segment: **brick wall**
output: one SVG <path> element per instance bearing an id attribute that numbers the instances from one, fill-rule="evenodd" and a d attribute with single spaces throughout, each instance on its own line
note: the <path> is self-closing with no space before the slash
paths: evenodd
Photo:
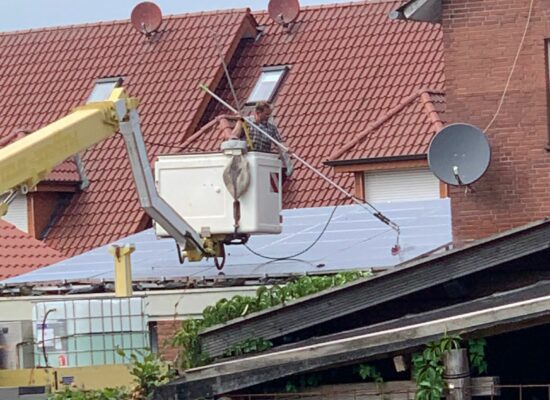
<path id="1" fill-rule="evenodd" d="M 545 38 L 550 38 L 550 2 L 546 0 L 535 0 L 531 21 L 525 42 L 509 87 L 507 96 L 497 119 L 487 133 L 492 149 L 492 162 L 486 175 L 473 185 L 475 192 L 467 194 L 461 188 L 451 188 L 454 239 L 459 242 L 479 238 L 539 219 L 550 215 L 550 154 L 545 148 L 548 144 L 548 133 L 547 76 Z M 443 0 L 442 21 L 444 40 L 447 107 L 446 118 L 448 122 L 468 122 L 485 129 L 496 110 L 523 33 L 529 9 L 530 0 Z"/>
<path id="2" fill-rule="evenodd" d="M 177 320 L 167 320 L 165 321 L 157 321 L 154 329 L 156 329 L 158 350 L 162 358 L 167 361 L 175 361 L 178 354 L 178 349 L 173 347 L 169 344 L 173 336 L 177 329 L 181 328 L 181 321 Z"/>

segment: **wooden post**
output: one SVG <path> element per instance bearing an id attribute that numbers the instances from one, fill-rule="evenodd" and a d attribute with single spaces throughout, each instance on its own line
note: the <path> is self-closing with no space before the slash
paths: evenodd
<path id="1" fill-rule="evenodd" d="M 449 400 L 471 400 L 472 394 L 470 372 L 469 367 L 468 354 L 466 349 L 455 349 L 443 353 L 444 374 L 443 376 L 448 388 L 446 399 Z"/>

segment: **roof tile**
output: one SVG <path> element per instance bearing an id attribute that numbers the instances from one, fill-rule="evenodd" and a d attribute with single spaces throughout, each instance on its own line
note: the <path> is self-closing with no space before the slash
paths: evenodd
<path id="1" fill-rule="evenodd" d="M 44 243 L 21 231 L 14 226 L 0 218 L 0 280 L 4 279 L 34 270 L 38 268 L 52 264 L 61 260 L 65 257 L 61 253 L 49 247 Z"/>

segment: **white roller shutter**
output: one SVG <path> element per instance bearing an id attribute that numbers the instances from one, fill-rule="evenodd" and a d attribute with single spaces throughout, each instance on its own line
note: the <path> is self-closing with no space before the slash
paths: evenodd
<path id="1" fill-rule="evenodd" d="M 388 201 L 400 201 L 426 199 L 436 199 L 440 197 L 440 184 L 438 179 L 426 168 L 420 169 L 366 172 L 364 177 L 365 181 L 365 193 L 367 201 L 371 202 Z"/>
<path id="2" fill-rule="evenodd" d="M 19 193 L 9 206 L 7 214 L 2 218 L 12 224 L 16 226 L 20 231 L 28 232 L 28 222 L 27 201 L 27 197 Z"/>

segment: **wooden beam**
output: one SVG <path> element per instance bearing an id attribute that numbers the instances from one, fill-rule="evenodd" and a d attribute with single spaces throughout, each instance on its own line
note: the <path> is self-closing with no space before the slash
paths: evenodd
<path id="1" fill-rule="evenodd" d="M 428 165 L 427 159 L 416 159 L 412 160 L 390 161 L 367 163 L 361 164 L 343 165 L 339 165 L 334 167 L 335 173 L 354 172 L 360 172 L 400 170 L 411 169 L 422 167 L 427 167 Z"/>
<path id="2" fill-rule="evenodd" d="M 337 400 L 415 400 L 416 384 L 414 381 L 391 381 L 379 384 L 371 382 L 361 383 L 347 384 L 325 385 L 304 390 L 297 393 L 297 397 L 303 394 L 303 398 L 310 400 L 327 400 L 325 399 Z M 500 395 L 499 382 L 499 377 L 489 376 L 471 378 L 472 384 L 472 396 L 496 396 Z M 242 399 L 242 394 L 236 396 Z"/>

